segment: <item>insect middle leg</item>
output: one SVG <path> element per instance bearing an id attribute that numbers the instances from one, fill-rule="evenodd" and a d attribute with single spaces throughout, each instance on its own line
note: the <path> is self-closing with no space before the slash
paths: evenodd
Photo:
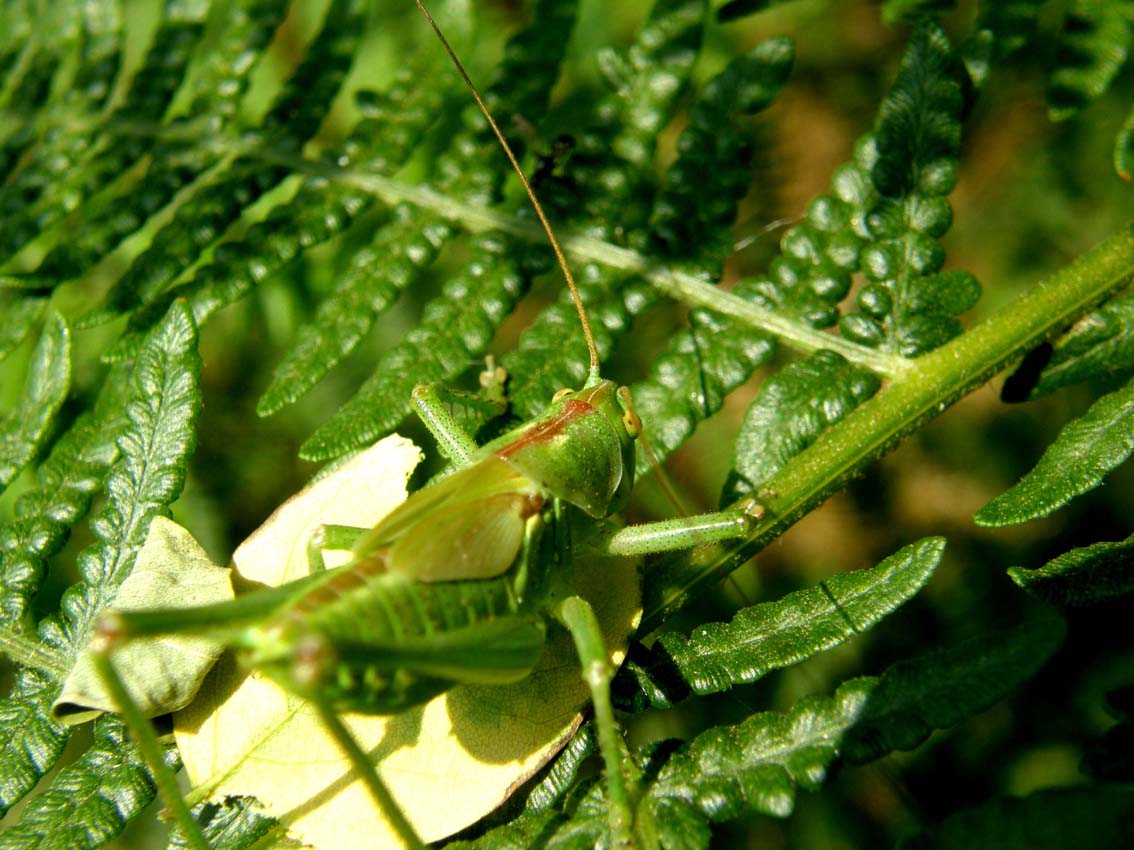
<path id="1" fill-rule="evenodd" d="M 672 519 L 626 527 L 613 534 L 607 542 L 606 550 L 610 554 L 624 556 L 651 554 L 678 550 L 704 544 L 741 538 L 747 534 L 764 513 L 763 508 L 750 499 L 735 507 L 722 511 Z"/>

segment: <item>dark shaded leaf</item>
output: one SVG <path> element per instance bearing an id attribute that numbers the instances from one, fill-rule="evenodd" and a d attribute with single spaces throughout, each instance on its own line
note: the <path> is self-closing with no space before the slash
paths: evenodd
<path id="1" fill-rule="evenodd" d="M 1068 847 L 1089 847 L 1093 850 L 1123 850 L 1129 846 L 1129 825 L 1134 819 L 1134 793 L 1124 787 L 1097 787 L 1042 790 L 1024 798 L 1002 798 L 978 808 L 955 815 L 902 846 L 906 850 L 994 850 L 1028 847 L 1032 850 L 1061 850 Z"/>
<path id="2" fill-rule="evenodd" d="M 1058 65 L 1052 74 L 1048 91 L 1049 112 L 1053 120 L 1067 119 L 1103 93 L 1126 61 L 1134 35 L 1134 5 L 1126 0 L 1073 0 L 1064 20 L 1057 59 Z"/>
<path id="3" fill-rule="evenodd" d="M 1134 591 L 1134 536 L 1120 542 L 1099 543 L 1067 552 L 1037 569 L 1014 567 L 1008 571 L 1013 581 L 1037 597 L 1058 605 L 1079 606 L 1096 604 L 1125 596 Z"/>

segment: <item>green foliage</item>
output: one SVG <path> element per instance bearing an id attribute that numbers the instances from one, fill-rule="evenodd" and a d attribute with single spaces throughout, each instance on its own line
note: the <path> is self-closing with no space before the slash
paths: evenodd
<path id="1" fill-rule="evenodd" d="M 820 787 L 833 760 L 840 756 L 852 762 L 869 761 L 894 749 L 912 749 L 934 729 L 945 728 L 997 701 L 1002 695 L 1039 667 L 1056 647 L 1059 635 L 1045 624 L 1015 630 L 1006 641 L 1002 635 L 988 636 L 889 668 L 880 678 L 864 678 L 847 681 L 831 698 L 809 697 L 799 702 L 789 713 L 757 713 L 737 726 L 714 729 L 702 734 L 670 758 L 651 791 L 651 805 L 661 808 L 662 801 L 697 808 L 701 816 L 717 821 L 727 819 L 745 807 L 783 818 L 792 811 L 797 786 L 809 791 Z"/>
<path id="2" fill-rule="evenodd" d="M 27 295 L 16 291 L 6 290 L 0 293 L 0 361 L 21 343 L 24 338 L 34 329 L 47 306 L 47 299 L 41 296 Z"/>
<path id="3" fill-rule="evenodd" d="M 960 122 L 963 105 L 963 73 L 943 33 L 927 25 L 915 31 L 892 90 L 881 106 L 872 150 L 866 150 L 860 164 L 869 169 L 870 179 L 879 196 L 867 209 L 863 224 L 870 240 L 861 254 L 860 267 L 869 282 L 856 297 L 861 311 L 844 317 L 839 329 L 854 341 L 912 356 L 936 347 L 961 332 L 955 317 L 972 307 L 981 291 L 973 276 L 960 272 L 939 273 L 945 258 L 937 240 L 950 226 L 953 216 L 945 197 L 955 184 L 960 144 Z"/>
<path id="4" fill-rule="evenodd" d="M 1123 597 L 1134 591 L 1134 536 L 1123 541 L 1114 543 L 1100 543 L 1067 552 L 1043 566 L 1033 570 L 1011 568 L 1008 573 L 1016 583 L 1038 597 L 1056 604 L 1075 606 L 1089 605 Z"/>
<path id="5" fill-rule="evenodd" d="M 1039 376 L 1030 392 L 1031 397 L 1037 397 L 1063 387 L 1101 376 L 1119 376 L 1134 371 L 1134 295 L 1111 299 L 1096 311 L 1080 320 L 1065 334 L 1056 340 L 1050 352 L 1045 349 L 1036 353 L 1045 358 Z"/>
<path id="6" fill-rule="evenodd" d="M 1003 57 L 1024 47 L 1034 37 L 1038 18 L 1045 0 L 985 0 L 980 6 L 979 28 L 991 34 L 997 55 Z"/>
<path id="7" fill-rule="evenodd" d="M 1056 68 L 1052 75 L 1047 96 L 1053 120 L 1064 120 L 1103 93 L 1127 60 L 1134 35 L 1134 4 L 1126 0 L 1073 0 L 1063 23 Z"/>
<path id="8" fill-rule="evenodd" d="M 135 817 L 153 799 L 155 790 L 148 772 L 117 718 L 109 717 L 95 723 L 92 745 L 79 760 L 60 771 L 49 790 L 38 796 L 21 818 L 20 823 L 0 835 L 0 846 L 6 850 L 60 847 L 99 846 L 120 833 L 128 820 Z M 169 762 L 176 765 L 176 751 L 170 750 Z"/>
<path id="9" fill-rule="evenodd" d="M 69 391 L 71 362 L 70 353 L 70 331 L 62 318 L 55 314 L 45 325 L 34 357 L 24 395 L 15 410 L 0 419 L 0 493 L 20 470 L 33 459 L 48 436 L 48 428 Z"/>
<path id="10" fill-rule="evenodd" d="M 741 609 L 729 623 L 706 623 L 688 637 L 664 631 L 653 646 L 647 662 L 631 659 L 624 670 L 635 677 L 649 701 L 656 707 L 668 708 L 686 693 L 676 691 L 674 677 L 681 679 L 682 690 L 700 694 L 719 692 L 738 684 L 754 682 L 772 670 L 793 665 L 845 642 L 906 602 L 929 580 L 945 548 L 943 539 L 930 539 L 905 548 L 872 569 L 832 577 L 820 586 L 791 593 L 779 600 Z"/>
<path id="11" fill-rule="evenodd" d="M 878 391 L 880 383 L 874 374 L 856 367 L 834 352 L 822 351 L 808 359 L 791 364 L 763 384 L 757 397 L 746 413 L 737 438 L 732 472 L 726 484 L 722 502 L 731 502 L 755 491 L 795 456 L 817 439 L 820 434 Z"/>
<path id="12" fill-rule="evenodd" d="M 79 445 L 92 439 L 111 440 L 117 455 L 107 467 L 102 485 L 107 501 L 89 523 L 96 540 L 76 559 L 80 579 L 65 592 L 58 616 L 41 620 L 35 633 L 18 634 L 19 622 L 10 622 L 5 641 L 19 649 L 15 656 L 42 664 L 23 670 L 11 692 L 0 704 L 0 715 L 4 720 L 6 757 L 0 764 L 0 795 L 4 810 L 25 794 L 56 761 L 66 741 L 65 730 L 44 711 L 90 632 L 95 615 L 113 598 L 116 589 L 128 574 L 152 519 L 178 496 L 184 482 L 186 460 L 195 443 L 193 423 L 199 408 L 197 333 L 183 305 L 176 304 L 165 321 L 148 336 L 135 363 L 104 390 L 117 416 L 101 416 L 97 403 L 92 418 L 101 427 L 71 431 Z M 110 773 L 109 806 L 98 802 L 102 792 L 96 793 L 89 824 L 80 816 L 75 827 L 105 839 L 117 833 L 126 819 L 137 814 L 154 795 L 148 774 L 134 752 L 108 740 L 88 751 L 61 780 L 66 790 L 43 801 L 27 823 L 21 842 L 43 841 L 71 821 L 73 794 L 93 795 L 85 787 L 98 784 L 105 772 Z M 90 501 L 76 503 L 56 502 L 48 507 L 53 519 L 76 522 Z M 74 442 L 60 461 L 79 464 L 79 485 L 51 494 L 67 498 L 93 471 L 76 456 Z M 35 534 L 6 566 L 19 567 L 23 558 L 41 556 Z M 106 723 L 107 735 L 121 738 L 120 723 L 115 718 Z M 29 576 L 15 593 L 34 591 L 34 578 Z M 6 533 L 16 541 L 22 529 L 18 523 Z"/>
<path id="13" fill-rule="evenodd" d="M 1063 634 L 1048 618 L 1039 618 L 1005 634 L 984 635 L 890 668 L 879 677 L 864 677 L 847 681 L 830 697 L 806 696 L 787 712 L 759 712 L 733 726 L 718 726 L 673 749 L 649 748 L 640 753 L 640 769 L 652 778 L 647 797 L 639 807 L 639 816 L 649 818 L 656 833 L 667 837 L 667 847 L 706 848 L 711 834 L 708 824 L 731 820 L 750 811 L 786 819 L 794 809 L 798 790 L 818 791 L 837 762 L 866 763 L 891 751 L 914 748 L 935 729 L 946 728 L 991 705 L 1035 672 L 1057 648 Z M 578 805 L 572 818 L 555 824 L 544 809 L 531 807 L 512 823 L 471 842 L 452 845 L 462 850 L 528 846 L 536 833 L 548 848 L 593 847 L 601 838 L 606 809 L 597 784 Z"/>
<path id="14" fill-rule="evenodd" d="M 1066 426 L 1032 471 L 1013 488 L 997 497 L 979 511 L 973 519 L 981 525 L 997 527 L 1025 522 L 1051 513 L 1076 497 L 1100 485 L 1108 473 L 1127 459 L 1134 450 L 1134 380 L 1122 388 L 1101 398 L 1082 416 Z"/>
<path id="15" fill-rule="evenodd" d="M 438 0 L 437 12 L 546 205 L 577 277 L 606 373 L 629 385 L 653 457 L 667 462 L 679 499 L 699 506 L 754 499 L 748 538 L 645 559 L 646 623 L 615 683 L 644 847 L 877 845 L 911 838 L 909 847 L 1117 846 L 1131 809 L 1121 755 L 1130 713 L 1099 721 L 1097 671 L 1112 694 L 1134 686 L 1120 612 L 1132 588 L 1128 455 L 1134 450 L 1134 244 L 1126 185 L 1134 161 L 1128 56 L 1134 21 L 1130 0 L 942 2 L 833 3 L 661 0 L 594 12 L 572 0 L 534 0 L 517 23 L 507 7 Z M 337 460 L 404 426 L 415 384 L 442 383 L 457 415 L 494 434 L 542 410 L 555 390 L 583 382 L 588 367 L 575 309 L 495 138 L 409 2 L 140 0 L 128 2 L 5 3 L 0 18 L 0 650 L 9 658 L 0 718 L 0 848 L 93 848 L 117 837 L 155 796 L 151 777 L 112 716 L 75 741 L 49 711 L 95 620 L 129 573 L 153 518 L 175 511 L 218 561 L 314 470 L 295 459 Z M 606 839 L 605 785 L 594 769 L 595 733 L 587 722 L 538 778 L 452 848 L 592 848 Z M 242 848 L 284 837 L 251 797 L 199 802 L 193 812 L 213 847 Z M 990 393 L 878 468 L 882 453 L 1031 351 L 1005 396 L 1049 405 L 1011 432 Z M 975 517 L 993 528 L 1085 505 L 1092 522 L 973 536 L 971 510 L 1028 465 L 1034 469 Z M 703 585 L 761 550 L 761 572 L 737 575 L 751 601 L 738 606 Z M 929 771 L 939 782 L 931 811 L 957 813 L 931 829 L 905 801 Z M 1071 770 L 1044 774 L 1035 755 L 1053 743 L 1082 757 L 1090 786 Z M 467 393 L 488 353 L 508 371 L 487 403 Z M 848 792 L 834 770 L 914 751 L 861 780 L 873 786 Z M 672 515 L 644 481 L 624 520 Z M 1041 600 L 1062 609 L 1091 605 L 1092 620 L 1034 613 Z M 773 546 L 788 528 L 844 488 L 848 495 Z M 1029 111 L 1048 82 L 1051 111 L 1059 131 Z M 979 270 L 993 306 L 970 322 L 982 288 L 964 266 Z M 777 218 L 787 226 L 768 240 L 749 223 Z M 570 154 L 550 155 L 564 133 L 575 139 Z M 651 458 L 638 452 L 637 477 L 651 476 Z M 894 802 L 866 812 L 862 795 Z M 815 795 L 796 815 L 799 789 Z"/>
<path id="16" fill-rule="evenodd" d="M 509 314 L 524 290 L 525 279 L 518 263 L 508 257 L 513 247 L 509 240 L 490 234 L 474 239 L 469 264 L 448 282 L 440 296 L 426 305 L 420 322 L 401 343 L 383 355 L 378 370 L 349 401 L 302 446 L 302 456 L 319 461 L 368 444 L 389 431 L 405 417 L 414 385 L 438 381 L 462 371 L 469 356 L 485 350 L 497 326 Z"/>

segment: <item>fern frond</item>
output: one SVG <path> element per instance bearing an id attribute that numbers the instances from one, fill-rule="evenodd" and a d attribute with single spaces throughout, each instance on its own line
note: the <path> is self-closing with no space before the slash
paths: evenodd
<path id="1" fill-rule="evenodd" d="M 106 118 L 102 131 L 70 168 L 54 176 L 32 203 L 10 211 L 0 241 L 0 257 L 7 258 L 39 234 L 59 223 L 64 217 L 100 191 L 148 152 L 154 141 L 146 134 L 118 134 L 115 129 L 119 122 L 135 125 L 158 124 L 173 99 L 204 26 L 208 5 L 202 2 L 166 1 L 165 12 L 141 67 L 137 70 L 126 98 Z"/>
<path id="2" fill-rule="evenodd" d="M 769 274 L 741 281 L 735 293 L 819 329 L 838 323 L 843 336 L 859 344 L 912 357 L 956 336 L 961 327 L 952 316 L 970 307 L 980 293 L 973 279 L 956 273 L 937 275 L 945 257 L 935 239 L 947 230 L 953 218 L 945 196 L 954 186 L 959 151 L 963 71 L 941 29 L 927 23 L 914 31 L 891 90 L 881 104 L 875 130 L 855 144 L 854 159 L 835 172 L 831 192 L 810 202 L 803 222 L 789 229 L 781 239 L 781 253 L 770 265 Z M 838 306 L 850 289 L 852 273 L 863 271 L 869 281 L 857 297 L 861 312 L 839 317 Z"/>
<path id="3" fill-rule="evenodd" d="M 609 93 L 593 108 L 594 123 L 580 134 L 570 162 L 569 178 L 573 207 L 569 222 L 594 236 L 619 241 L 647 240 L 648 201 L 654 190 L 646 178 L 659 131 L 667 123 L 690 76 L 702 35 L 705 4 L 699 0 L 664 0 L 655 4 L 635 43 L 624 52 L 606 49 L 596 57 Z M 543 407 L 552 394 L 562 387 L 578 385 L 587 373 L 586 348 L 570 300 L 562 298 L 522 333 L 518 349 L 504 358 L 503 365 L 513 377 L 509 395 L 517 412 L 527 417 Z M 600 360 L 610 354 L 618 337 L 629 331 L 632 319 L 656 302 L 656 296 L 631 277 L 614 277 L 598 265 L 589 264 L 575 270 L 583 300 L 593 317 Z"/>
<path id="4" fill-rule="evenodd" d="M 216 182 L 201 188 L 196 197 L 179 207 L 172 223 L 161 231 L 110 293 L 108 304 L 86 320 L 88 324 L 104 321 L 136 306 L 146 305 L 150 308 L 132 313 L 130 329 L 114 356 L 128 355 L 154 321 L 161 318 L 174 298 L 190 299 L 195 323 L 201 323 L 213 312 L 247 293 L 254 283 L 297 254 L 300 246 L 280 232 L 277 221 L 262 222 L 250 229 L 243 241 L 221 243 L 213 253 L 213 262 L 199 269 L 192 279 L 170 290 L 165 288 L 241 215 L 247 206 L 278 185 L 290 173 L 287 167 L 250 155 L 235 160 Z M 353 0 L 338 0 L 329 7 L 325 24 L 308 49 L 302 64 L 280 92 L 257 133 L 261 144 L 278 154 L 297 151 L 316 131 L 328 112 L 332 99 L 347 74 L 366 21 L 366 4 Z"/>
<path id="5" fill-rule="evenodd" d="M 53 20 L 69 37 L 64 37 L 57 43 L 47 43 L 42 39 L 29 37 L 28 30 L 32 27 L 33 12 L 25 8 L 14 13 L 13 32 L 22 34 L 22 38 L 13 43 L 7 55 L 10 65 L 0 91 L 0 106 L 18 114 L 34 115 L 51 100 L 51 84 L 67 50 L 74 46 L 75 29 L 58 20 Z M 0 164 L 7 174 L 16 163 L 25 147 L 34 141 L 37 131 L 33 121 L 13 123 L 0 130 Z M 64 22 L 67 18 L 68 9 L 58 10 Z"/>
<path id="6" fill-rule="evenodd" d="M 9 355 L 39 324 L 41 318 L 47 307 L 48 300 L 45 296 L 9 290 L 0 290 L 0 362 Z"/>
<path id="7" fill-rule="evenodd" d="M 528 279 L 518 262 L 510 257 L 514 249 L 510 240 L 488 233 L 472 241 L 470 263 L 446 284 L 440 296 L 427 304 L 420 322 L 398 345 L 380 357 L 374 375 L 300 448 L 303 458 L 324 460 L 361 447 L 393 428 L 407 414 L 413 389 L 417 384 L 440 381 L 461 372 L 484 351 L 498 327 L 527 288 Z"/>
<path id="8" fill-rule="evenodd" d="M 881 107 L 875 133 L 875 157 L 871 165 L 871 179 L 880 196 L 864 220 L 872 244 L 862 250 L 860 266 L 868 281 L 856 299 L 861 312 L 846 315 L 839 324 L 843 334 L 858 343 L 911 356 L 931 350 L 959 334 L 962 327 L 954 317 L 972 307 L 981 291 L 973 276 L 959 272 L 939 273 L 945 256 L 937 241 L 953 221 L 946 195 L 955 185 L 960 144 L 960 121 L 963 108 L 963 71 L 942 31 L 928 24 L 918 28 L 911 39 L 893 87 Z"/>
<path id="9" fill-rule="evenodd" d="M 90 523 L 96 539 L 77 559 L 81 580 L 64 593 L 60 617 L 42 620 L 38 630 L 42 648 L 67 669 L 84 643 L 96 615 L 113 597 L 115 590 L 128 573 L 151 520 L 178 496 L 184 481 L 186 461 L 195 441 L 192 426 L 200 407 L 195 329 L 184 305 L 175 305 L 165 322 L 155 328 L 143 346 L 121 399 L 128 425 L 113 437 L 120 453 L 105 478 L 107 502 Z M 0 703 L 0 716 L 22 721 L 22 725 L 4 727 L 13 731 L 5 745 L 9 754 L 23 754 L 22 758 L 1 759 L 0 790 L 5 800 L 13 801 L 26 793 L 62 750 L 66 731 L 51 719 L 48 709 L 61 681 L 54 671 L 25 670 L 7 699 Z M 129 800 L 142 793 L 132 780 L 126 783 Z M 132 776 L 149 774 L 137 765 L 124 769 Z M 77 782 L 90 781 L 82 766 L 75 775 Z M 50 817 L 47 831 L 61 826 Z M 122 825 L 112 819 L 105 822 L 108 828 Z M 97 751 L 89 758 L 99 761 Z"/>
<path id="10" fill-rule="evenodd" d="M 671 338 L 666 350 L 654 362 L 648 377 L 631 388 L 632 399 L 645 425 L 645 433 L 655 457 L 660 463 L 689 438 L 697 424 L 719 410 L 728 394 L 746 381 L 756 369 L 772 357 L 776 348 L 770 339 L 710 310 L 698 309 L 690 312 L 688 329 L 680 331 Z M 637 475 L 645 475 L 650 469 L 650 462 L 643 451 L 637 459 Z"/>
<path id="11" fill-rule="evenodd" d="M 342 272 L 335 290 L 319 305 L 312 321 L 301 330 L 295 346 L 277 367 L 256 409 L 260 416 L 268 416 L 299 397 L 312 387 L 351 351 L 371 328 L 376 317 L 393 304 L 402 291 L 409 287 L 436 258 L 442 245 L 453 235 L 454 229 L 442 220 L 424 216 L 411 205 L 403 204 L 394 209 L 392 221 L 384 224 L 371 245 L 353 255 L 349 267 Z M 317 221 L 327 221 L 325 214 Z"/>
<path id="12" fill-rule="evenodd" d="M 736 216 L 736 205 L 748 181 L 747 168 L 752 149 L 734 124 L 736 116 L 760 111 L 772 101 L 788 77 L 794 56 L 790 43 L 772 38 L 732 62 L 704 88 L 690 113 L 690 123 L 678 141 L 678 158 L 666 174 L 650 220 L 650 239 L 672 257 L 715 279 L 733 242 L 727 226 Z M 631 389 L 642 420 L 649 424 L 647 434 L 655 459 L 662 461 L 691 435 L 696 425 L 717 411 L 726 397 L 775 352 L 768 338 L 711 311 L 698 309 L 689 314 L 689 328 L 673 335 L 665 352 L 653 362 L 649 376 Z M 638 459 L 638 475 L 649 472 L 650 459 L 643 453 Z"/>
<path id="13" fill-rule="evenodd" d="M 601 50 L 597 57 L 599 69 L 612 92 L 597 109 L 600 120 L 607 110 L 617 111 L 619 118 L 617 132 L 611 140 L 611 148 L 618 158 L 629 165 L 642 167 L 652 158 L 658 132 L 668 123 L 676 99 L 686 86 L 701 43 L 707 7 L 703 0 L 660 0 L 651 9 L 650 18 L 641 29 L 634 45 L 624 52 L 608 49 Z M 580 154 L 594 153 L 581 147 Z"/>
<path id="14" fill-rule="evenodd" d="M 994 54 L 998 57 L 1004 57 L 1025 47 L 1034 36 L 1041 10 L 1047 0 L 982 0 L 977 25 L 979 30 L 990 32 L 994 48 Z"/>
<path id="15" fill-rule="evenodd" d="M 39 454 L 48 436 L 53 419 L 66 397 L 70 386 L 71 369 L 70 330 L 61 315 L 53 314 L 46 322 L 29 368 L 29 377 L 20 401 L 12 412 L 0 417 L 0 494 L 20 471 Z"/>
<path id="16" fill-rule="evenodd" d="M 821 433 L 878 391 L 881 384 L 876 376 L 850 363 L 832 351 L 821 351 L 806 360 L 792 363 L 763 383 L 756 398 L 747 410 L 736 440 L 733 466 L 722 497 L 722 503 L 730 503 L 756 491 L 791 459 L 816 440 Z"/>
<path id="17" fill-rule="evenodd" d="M 665 174 L 649 222 L 651 238 L 669 256 L 716 276 L 732 248 L 730 226 L 735 219 L 737 203 L 747 189 L 750 179 L 751 141 L 738 127 L 736 118 L 762 111 L 776 98 L 789 76 L 794 58 L 794 49 L 790 40 L 780 37 L 761 42 L 736 59 L 702 89 L 689 113 L 689 123 L 677 142 L 677 158 Z"/>
<path id="18" fill-rule="evenodd" d="M 1050 514 L 1076 497 L 1098 486 L 1110 471 L 1127 459 L 1134 450 L 1134 379 L 1123 387 L 1099 399 L 1084 415 L 1065 426 L 1056 440 L 1046 451 L 1033 470 L 1012 488 L 998 496 L 978 511 L 973 519 L 978 525 L 996 527 L 1017 524 Z"/>
<path id="19" fill-rule="evenodd" d="M 1134 592 L 1134 536 L 1119 542 L 1105 542 L 1071 550 L 1036 569 L 1010 568 L 1008 572 L 1013 581 L 1037 597 L 1057 605 L 1082 606 L 1096 604 L 1123 597 Z"/>
<path id="20" fill-rule="evenodd" d="M 123 390 L 129 379 L 128 368 L 111 369 L 93 409 L 80 416 L 53 446 L 49 455 L 37 468 L 35 486 L 16 501 L 13 519 L 4 525 L 0 541 L 0 552 L 5 568 L 0 575 L 0 625 L 20 632 L 28 630 L 26 616 L 31 597 L 37 590 L 48 558 L 62 548 L 72 526 L 84 517 L 109 468 L 119 453 L 114 441 L 125 423 L 125 402 Z"/>
<path id="21" fill-rule="evenodd" d="M 923 742 L 934 729 L 946 729 L 990 707 L 1036 674 L 1061 645 L 1067 628 L 1062 620 L 1043 611 L 1008 631 L 978 635 L 956 644 L 913 659 L 900 662 L 887 669 L 871 692 L 863 713 L 848 732 L 842 755 L 852 763 L 867 763 L 895 750 L 909 750 Z"/>
<path id="22" fill-rule="evenodd" d="M 105 106 L 120 68 L 123 21 L 120 5 L 116 3 L 74 3 L 62 13 L 80 25 L 78 66 L 59 107 L 70 116 L 95 116 Z M 6 217 L 20 205 L 31 202 L 48 186 L 74 166 L 83 156 L 91 140 L 86 132 L 66 132 L 61 128 L 48 125 L 41 130 L 28 120 L 23 131 L 5 139 L 0 159 L 0 172 L 9 175 L 0 191 L 0 214 Z M 20 147 L 31 142 L 36 131 L 40 133 L 30 157 L 23 159 L 16 171 L 16 158 L 27 154 Z M 28 109 L 36 104 L 9 101 L 5 106 L 15 112 Z"/>
<path id="23" fill-rule="evenodd" d="M 729 623 L 704 623 L 688 638 L 670 631 L 660 635 L 646 659 L 630 659 L 623 675 L 633 675 L 653 707 L 668 708 L 688 691 L 700 695 L 724 691 L 738 684 L 754 682 L 773 670 L 789 666 L 838 645 L 863 632 L 914 596 L 933 574 L 944 550 L 944 539 L 929 538 L 904 548 L 869 570 L 836 575 L 816 587 L 794 592 L 776 601 L 741 609 Z"/>
<path id="24" fill-rule="evenodd" d="M 303 327 L 294 348 L 277 368 L 270 384 L 258 403 L 257 412 L 266 417 L 303 395 L 345 357 L 368 332 L 374 320 L 435 260 L 442 245 L 454 234 L 453 226 L 403 203 L 394 208 L 392 218 L 380 228 L 373 243 L 354 254 L 335 288 L 319 306 L 312 321 Z M 439 89 L 432 83 L 410 86 L 411 78 L 406 74 L 386 94 L 372 94 L 362 108 L 364 118 L 345 143 L 338 161 L 374 173 L 389 173 L 402 165 L 442 104 Z M 300 234 L 301 244 L 316 245 L 371 207 L 372 195 L 338 186 L 322 178 L 310 178 L 286 207 L 268 217 L 273 226 Z"/>
<path id="25" fill-rule="evenodd" d="M 1108 87 L 1127 60 L 1134 35 L 1134 5 L 1127 0 L 1074 0 L 1063 23 L 1056 68 L 1052 73 L 1048 91 L 1049 112 L 1053 120 L 1065 120 L 1101 95 Z"/>
<path id="26" fill-rule="evenodd" d="M 121 833 L 125 825 L 154 799 L 155 790 L 151 777 L 119 718 L 107 716 L 94 723 L 94 739 L 90 748 L 75 762 L 63 768 L 54 778 L 50 787 L 31 802 L 18 823 L 0 834 L 0 850 L 48 850 L 59 846 L 76 850 L 94 850 Z M 176 750 L 170 748 L 166 762 L 175 767 L 179 764 Z"/>
<path id="27" fill-rule="evenodd" d="M 503 358 L 503 366 L 513 377 L 509 386 L 509 398 L 512 408 L 522 416 L 529 417 L 545 408 L 552 395 L 560 388 L 581 385 L 587 376 L 586 348 L 570 292 L 563 291 L 555 303 L 542 311 L 536 321 L 521 334 L 518 347 Z M 575 276 L 581 299 L 589 314 L 600 359 L 610 356 L 618 337 L 629 332 L 633 319 L 657 302 L 658 298 L 654 290 L 635 277 L 625 277 L 603 281 L 606 271 L 597 264 L 588 264 L 576 270 Z"/>
<path id="28" fill-rule="evenodd" d="M 914 748 L 935 729 L 948 728 L 988 708 L 1032 676 L 1060 645 L 1064 633 L 1060 620 L 1041 616 L 1006 634 L 985 635 L 890 668 L 880 678 L 864 677 L 845 682 L 832 697 L 807 696 L 786 713 L 756 713 L 737 725 L 712 728 L 670 753 L 647 750 L 639 754 L 644 777 L 651 778 L 644 802 L 660 834 L 674 837 L 676 847 L 705 847 L 708 839 L 708 823 L 727 822 L 751 811 L 786 818 L 794 809 L 797 789 L 813 791 L 821 787 L 837 760 L 865 764 L 893 751 Z M 603 837 L 607 810 L 600 786 L 594 785 L 569 818 L 549 825 L 546 811 L 527 811 L 513 822 L 459 847 L 476 850 L 507 846 L 511 836 L 530 835 L 531 825 L 538 822 L 544 846 L 559 848 L 591 848 Z M 680 843 L 683 836 L 696 838 L 691 844 Z"/>
<path id="29" fill-rule="evenodd" d="M 1072 328 L 1054 342 L 1050 354 L 1027 397 L 1036 398 L 1061 388 L 1099 377 L 1119 376 L 1134 370 L 1134 295 L 1127 295 L 1109 300 L 1093 313 L 1080 319 Z M 1021 378 L 1026 374 L 1022 365 Z"/>
<path id="30" fill-rule="evenodd" d="M 247 88 L 252 63 L 248 60 L 266 45 L 283 11 L 277 0 L 252 0 L 244 4 L 225 4 L 221 18 L 213 28 L 222 34 L 203 55 L 196 53 L 198 73 L 191 77 L 192 98 L 184 116 L 170 123 L 167 139 L 159 138 L 151 151 L 149 168 L 127 194 L 90 203 L 77 229 L 48 253 L 35 271 L 36 278 L 58 277 L 65 280 L 79 276 L 116 246 L 118 242 L 141 228 L 150 217 L 171 202 L 176 193 L 200 177 L 221 158 L 215 150 L 186 141 L 178 134 L 188 132 L 191 139 L 205 130 L 221 134 L 232 119 Z M 107 297 L 113 307 L 121 304 L 120 292 L 132 284 L 120 279 Z M 79 322 L 81 328 L 114 316 L 94 311 Z M 182 267 L 167 261 L 168 275 L 176 275 Z M 135 267 L 126 277 L 133 281 L 145 275 Z M 143 265 L 155 265 L 152 259 L 138 261 Z M 152 245 L 146 256 L 152 257 L 157 250 Z M 187 222 L 184 213 L 174 226 Z"/>
<path id="31" fill-rule="evenodd" d="M 217 181 L 201 188 L 196 196 L 179 207 L 169 225 L 157 234 L 148 249 L 140 254 L 110 290 L 104 304 L 81 318 L 81 326 L 85 328 L 111 321 L 121 315 L 133 313 L 137 308 L 153 304 L 164 288 L 196 260 L 204 248 L 218 238 L 246 207 L 278 184 L 288 171 L 281 168 L 267 169 L 257 160 L 239 160 L 231 165 Z M 137 222 L 126 222 L 131 228 Z"/>
<path id="32" fill-rule="evenodd" d="M 261 841 L 278 829 L 277 822 L 259 812 L 254 802 L 244 798 L 228 798 L 219 803 L 204 803 L 193 810 L 194 819 L 198 822 L 204 837 L 211 847 L 220 847 L 226 850 L 250 850 L 260 845 Z M 168 850 L 194 850 L 178 829 L 171 834 Z"/>
<path id="33" fill-rule="evenodd" d="M 65 729 L 51 718 L 50 709 L 60 681 L 50 674 L 28 668 L 17 671 L 10 695 L 0 701 L 0 753 L 4 754 L 0 762 L 0 814 L 7 813 L 13 805 L 19 802 L 56 763 L 61 755 L 67 740 Z"/>

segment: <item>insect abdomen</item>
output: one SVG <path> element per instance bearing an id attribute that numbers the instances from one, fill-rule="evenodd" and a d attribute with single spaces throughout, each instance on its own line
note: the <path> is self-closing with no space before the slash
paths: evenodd
<path id="1" fill-rule="evenodd" d="M 460 652 L 464 634 L 484 629 L 487 623 L 512 624 L 523 621 L 511 573 L 493 579 L 458 582 L 418 583 L 392 572 L 369 575 L 363 565 L 357 564 L 329 572 L 327 580 L 303 595 L 294 605 L 257 630 L 248 642 L 249 662 L 285 687 L 302 694 L 314 686 L 335 709 L 378 714 L 396 713 L 432 698 L 458 681 L 464 665 L 454 662 L 454 649 Z M 531 647 L 526 636 L 505 634 L 500 642 L 506 649 L 494 656 L 480 655 L 499 670 L 483 670 L 485 677 L 503 681 L 522 679 L 536 662 L 543 636 Z"/>

